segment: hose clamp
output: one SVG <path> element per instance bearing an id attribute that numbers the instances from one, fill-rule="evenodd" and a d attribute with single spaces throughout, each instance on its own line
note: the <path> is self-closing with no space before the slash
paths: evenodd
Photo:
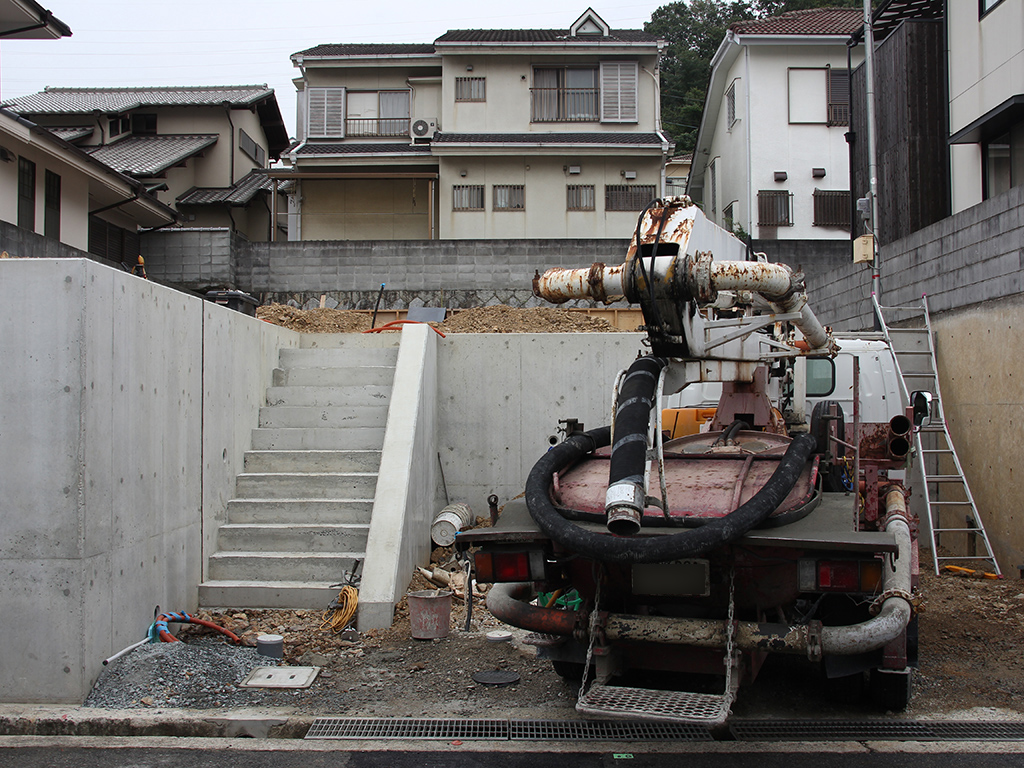
<path id="1" fill-rule="evenodd" d="M 817 662 L 821 661 L 823 655 L 822 646 L 822 629 L 823 625 L 820 621 L 814 620 L 809 622 L 806 629 L 807 647 L 807 651 L 808 659 L 813 662 Z"/>
<path id="2" fill-rule="evenodd" d="M 869 611 L 872 616 L 877 615 L 881 610 L 883 604 L 890 598 L 896 597 L 904 599 L 909 605 L 912 612 L 916 612 L 917 608 L 917 599 L 913 594 L 902 589 L 894 588 L 882 592 L 872 603 L 869 607 Z"/>
<path id="3" fill-rule="evenodd" d="M 633 482 L 621 481 L 608 487 L 606 494 L 606 510 L 623 506 L 631 508 L 641 513 L 643 512 L 645 495 L 642 488 Z"/>

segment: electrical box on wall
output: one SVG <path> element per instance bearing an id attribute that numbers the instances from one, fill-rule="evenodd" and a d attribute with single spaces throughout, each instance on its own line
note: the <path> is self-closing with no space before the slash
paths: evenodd
<path id="1" fill-rule="evenodd" d="M 872 234 L 867 234 L 856 238 L 853 242 L 853 263 L 866 263 L 873 262 L 874 258 L 874 239 Z"/>

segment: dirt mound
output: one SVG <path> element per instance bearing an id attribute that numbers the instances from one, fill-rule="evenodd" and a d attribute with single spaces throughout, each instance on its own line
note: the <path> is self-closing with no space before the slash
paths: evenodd
<path id="1" fill-rule="evenodd" d="M 521 308 L 499 305 L 495 306 L 457 310 L 441 324 L 432 324 L 444 333 L 556 333 L 579 332 L 617 332 L 616 328 L 603 319 L 591 317 L 582 312 L 547 307 L 535 308 Z M 312 309 L 304 310 L 281 304 L 272 304 L 257 308 L 256 316 L 265 321 L 304 333 L 357 333 L 371 329 L 372 313 L 361 310 Z"/>
<path id="2" fill-rule="evenodd" d="M 264 321 L 297 331 L 307 333 L 337 333 L 360 332 L 371 328 L 372 314 L 365 312 L 338 310 L 322 308 L 304 310 L 281 304 L 273 304 L 257 307 L 256 316 Z"/>

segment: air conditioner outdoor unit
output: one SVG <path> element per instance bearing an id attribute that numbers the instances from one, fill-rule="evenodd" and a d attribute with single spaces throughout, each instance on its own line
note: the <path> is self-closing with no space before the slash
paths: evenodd
<path id="1" fill-rule="evenodd" d="M 437 129 L 437 122 L 436 118 L 427 118 L 423 119 L 417 119 L 412 122 L 410 132 L 412 139 L 431 138 Z"/>

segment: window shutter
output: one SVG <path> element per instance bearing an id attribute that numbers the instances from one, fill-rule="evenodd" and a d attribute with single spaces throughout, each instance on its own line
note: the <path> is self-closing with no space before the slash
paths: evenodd
<path id="1" fill-rule="evenodd" d="M 307 110 L 308 138 L 344 138 L 344 104 L 345 88 L 311 88 L 308 92 Z"/>
<path id="2" fill-rule="evenodd" d="M 601 122 L 638 122 L 638 62 L 601 62 Z"/>

